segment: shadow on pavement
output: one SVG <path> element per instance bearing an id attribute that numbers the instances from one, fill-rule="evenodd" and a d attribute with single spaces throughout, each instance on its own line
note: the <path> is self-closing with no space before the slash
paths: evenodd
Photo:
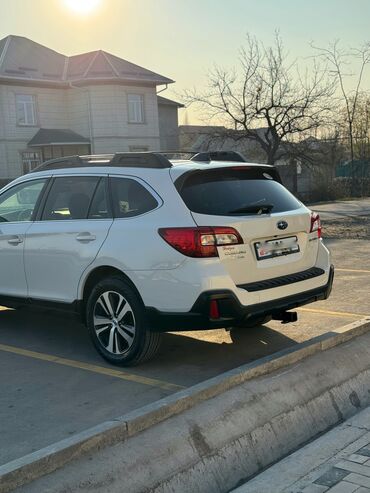
<path id="1" fill-rule="evenodd" d="M 178 367 L 186 368 L 188 373 L 184 378 L 190 378 L 193 371 L 198 373 L 198 382 L 222 372 L 255 360 L 296 344 L 294 340 L 270 328 L 266 324 L 251 329 L 234 328 L 229 331 L 223 330 L 171 333 L 165 334 L 160 353 L 154 362 L 149 362 L 144 366 L 154 369 L 160 366 L 162 370 L 173 371 Z M 204 377 L 199 379 L 199 372 Z M 197 378 L 195 373 L 192 378 Z"/>
<path id="2" fill-rule="evenodd" d="M 77 322 L 72 317 L 60 316 L 24 309 L 0 311 L 0 344 L 73 360 L 72 364 L 58 364 L 52 361 L 46 361 L 0 349 L 0 464 L 24 455 L 109 419 L 113 419 L 168 395 L 176 390 L 165 390 L 159 386 L 140 383 L 135 376 L 144 376 L 185 387 L 201 382 L 222 372 L 292 345 L 295 341 L 266 326 L 250 329 L 233 329 L 229 332 L 222 330 L 164 334 L 162 348 L 156 358 L 138 367 L 121 369 L 124 374 L 131 374 L 134 379 L 126 379 L 74 367 L 73 362 L 80 361 L 101 367 L 113 368 L 97 354 L 83 325 Z"/>
<path id="3" fill-rule="evenodd" d="M 161 349 L 156 358 L 140 366 L 129 369 L 130 372 L 138 374 L 150 374 L 150 376 L 187 386 L 201 381 L 227 370 L 273 353 L 295 344 L 294 340 L 265 325 L 249 329 L 234 328 L 229 331 L 222 329 L 208 331 L 174 332 L 164 334 Z M 0 312 L 0 343 L 19 347 L 30 350 L 88 362 L 104 366 L 110 366 L 95 351 L 84 326 L 71 316 L 33 310 L 28 308 L 19 310 L 6 310 Z"/>

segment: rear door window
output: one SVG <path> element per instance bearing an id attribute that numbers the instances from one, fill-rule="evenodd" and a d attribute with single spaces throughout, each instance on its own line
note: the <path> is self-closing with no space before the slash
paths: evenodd
<path id="1" fill-rule="evenodd" d="M 96 188 L 95 193 L 90 206 L 88 218 L 91 219 L 104 219 L 112 217 L 107 192 L 107 178 L 101 178 Z"/>
<path id="2" fill-rule="evenodd" d="M 77 176 L 72 177 L 64 177 L 56 178 L 53 183 L 45 204 L 42 220 L 74 220 L 87 218 L 91 201 L 100 179 L 99 177 Z"/>
<path id="3" fill-rule="evenodd" d="M 196 170 L 189 172 L 188 176 L 182 176 L 174 183 L 189 210 L 198 213 L 210 215 L 250 215 L 261 213 L 260 210 L 275 213 L 294 210 L 300 208 L 301 204 L 279 181 L 275 170 L 267 168 L 259 168 L 243 167 L 233 168 L 229 167 L 206 170 Z"/>

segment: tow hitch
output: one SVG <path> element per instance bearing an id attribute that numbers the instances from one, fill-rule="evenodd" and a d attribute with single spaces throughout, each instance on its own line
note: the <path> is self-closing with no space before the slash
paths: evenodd
<path id="1" fill-rule="evenodd" d="M 287 311 L 283 312 L 279 312 L 272 315 L 272 319 L 275 320 L 280 320 L 282 324 L 286 324 L 288 323 L 295 322 L 298 320 L 298 316 L 297 312 L 290 312 Z"/>

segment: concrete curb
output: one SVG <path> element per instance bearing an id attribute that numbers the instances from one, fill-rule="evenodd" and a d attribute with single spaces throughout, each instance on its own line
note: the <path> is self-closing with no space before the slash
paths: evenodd
<path id="1" fill-rule="evenodd" d="M 173 416 L 181 413 L 206 400 L 217 396 L 247 381 L 267 374 L 298 362 L 310 356 L 332 348 L 370 331 L 370 318 L 366 318 L 343 327 L 254 362 L 247 364 L 172 395 L 122 416 L 114 420 L 106 422 L 35 452 L 10 462 L 0 467 L 0 493 L 4 493 L 54 471 L 72 461 L 81 457 L 86 454 L 123 441 Z"/>
<path id="2" fill-rule="evenodd" d="M 363 447 L 367 447 L 370 441 L 370 407 L 367 407 L 351 418 L 336 426 L 301 448 L 266 469 L 243 485 L 229 493 L 278 493 L 303 491 L 307 487 L 316 488 L 310 485 L 325 473 L 338 464 L 340 460 L 346 459 Z M 317 489 L 322 491 L 318 485 Z"/>

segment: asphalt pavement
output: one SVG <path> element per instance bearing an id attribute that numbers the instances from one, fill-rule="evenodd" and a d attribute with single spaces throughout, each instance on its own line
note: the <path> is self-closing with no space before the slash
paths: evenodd
<path id="1" fill-rule="evenodd" d="M 0 310 L 0 463 L 4 463 L 79 432 L 106 420 L 111 419 L 225 371 L 275 352 L 361 318 L 370 314 L 370 267 L 368 257 L 368 240 L 335 240 L 327 242 L 332 250 L 336 271 L 333 293 L 329 300 L 309 305 L 300 309 L 298 322 L 285 325 L 275 321 L 251 330 L 221 330 L 166 334 L 160 353 L 157 358 L 138 367 L 122 369 L 107 364 L 94 350 L 84 327 L 71 318 L 24 310 Z"/>
<path id="2" fill-rule="evenodd" d="M 346 217 L 366 216 L 370 215 L 370 198 L 365 198 L 363 199 L 354 200 L 348 201 L 339 201 L 331 203 L 319 204 L 315 204 L 308 206 L 313 210 L 319 213 L 322 219 L 338 219 Z"/>

